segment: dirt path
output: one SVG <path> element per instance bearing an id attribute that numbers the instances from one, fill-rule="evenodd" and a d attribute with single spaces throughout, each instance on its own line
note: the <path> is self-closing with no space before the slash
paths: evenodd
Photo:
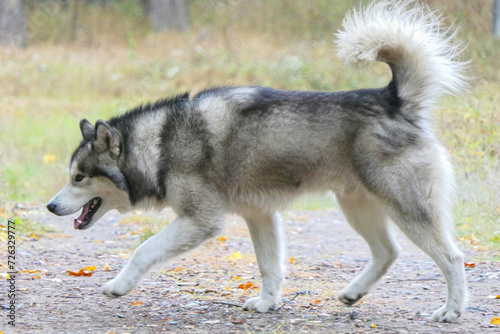
<path id="1" fill-rule="evenodd" d="M 239 307 L 248 297 L 257 295 L 259 291 L 238 289 L 239 285 L 248 282 L 260 286 L 260 280 L 250 239 L 244 223 L 238 217 L 228 217 L 228 224 L 222 238 L 211 241 L 185 256 L 154 271 L 131 294 L 119 299 L 111 300 L 100 294 L 100 286 L 116 275 L 139 242 L 138 231 L 141 227 L 134 216 L 125 224 L 119 224 L 121 217 L 117 214 L 109 214 L 88 231 L 74 231 L 71 217 L 58 218 L 50 215 L 43 216 L 44 223 L 52 225 L 57 232 L 26 240 L 17 248 L 18 270 L 24 270 L 16 279 L 17 296 L 16 327 L 19 333 L 280 333 L 428 333 L 435 330 L 446 333 L 479 333 L 500 332 L 500 327 L 490 328 L 491 317 L 500 315 L 500 300 L 493 297 L 500 294 L 500 263 L 475 261 L 475 268 L 467 269 L 471 295 L 467 310 L 458 324 L 438 324 L 430 321 L 429 315 L 444 302 L 446 296 L 444 279 L 433 262 L 398 233 L 404 252 L 371 294 L 353 307 L 346 307 L 335 298 L 338 292 L 363 269 L 369 258 L 368 247 L 347 225 L 336 210 L 306 212 L 292 211 L 284 215 L 284 228 L 288 245 L 287 260 L 294 258 L 288 267 L 283 295 L 284 305 L 277 311 L 265 314 L 244 311 Z M 90 266 L 98 267 L 90 278 L 69 276 L 67 270 L 77 271 Z M 5 309 L 0 318 L 0 331 L 7 333 L 14 332 L 7 322 Z M 1 281 L 0 290 L 7 291 L 5 280 Z M 467 262 L 474 262 L 470 252 L 466 254 Z M 172 219 L 172 213 L 164 212 L 165 219 Z M 6 299 L 2 293 L 2 306 Z"/>

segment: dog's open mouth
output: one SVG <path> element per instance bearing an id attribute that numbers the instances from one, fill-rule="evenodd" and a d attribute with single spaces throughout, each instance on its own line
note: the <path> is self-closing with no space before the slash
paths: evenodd
<path id="1" fill-rule="evenodd" d="M 74 221 L 74 228 L 77 229 L 84 229 L 88 226 L 92 219 L 92 216 L 96 213 L 100 206 L 102 201 L 101 198 L 97 197 L 91 200 L 83 206 L 81 215 L 76 219 Z"/>

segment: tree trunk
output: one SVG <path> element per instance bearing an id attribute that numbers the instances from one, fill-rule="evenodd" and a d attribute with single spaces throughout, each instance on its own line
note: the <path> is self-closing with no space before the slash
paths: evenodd
<path id="1" fill-rule="evenodd" d="M 142 0 L 142 3 L 145 13 L 149 19 L 151 24 L 151 28 L 155 31 L 181 30 L 186 30 L 189 28 L 188 9 L 188 5 L 186 0 Z"/>
<path id="2" fill-rule="evenodd" d="M 26 47 L 26 19 L 21 0 L 0 0 L 0 45 L 9 46 Z"/>
<path id="3" fill-rule="evenodd" d="M 493 13 L 492 32 L 494 37 L 496 38 L 500 38 L 500 0 L 495 0 L 494 3 Z"/>

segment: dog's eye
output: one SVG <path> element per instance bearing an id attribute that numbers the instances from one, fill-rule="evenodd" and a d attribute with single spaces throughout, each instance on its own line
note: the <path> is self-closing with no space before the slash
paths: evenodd
<path id="1" fill-rule="evenodd" d="M 85 176 L 81 174 L 77 174 L 75 178 L 76 183 L 77 182 L 81 182 L 84 178 Z"/>

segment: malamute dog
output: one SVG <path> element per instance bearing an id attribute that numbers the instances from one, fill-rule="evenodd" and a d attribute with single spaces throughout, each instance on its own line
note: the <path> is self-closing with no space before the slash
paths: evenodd
<path id="1" fill-rule="evenodd" d="M 338 295 L 341 302 L 351 305 L 368 293 L 396 259 L 400 250 L 388 227 L 390 219 L 417 245 L 434 259 L 446 278 L 448 291 L 446 304 L 433 313 L 433 319 L 443 322 L 455 322 L 463 310 L 466 298 L 466 285 L 462 253 L 455 246 L 451 236 L 453 223 L 450 212 L 450 196 L 453 186 L 453 174 L 447 152 L 433 134 L 431 117 L 437 98 L 448 92 L 456 93 L 465 87 L 464 63 L 457 60 L 460 50 L 452 41 L 453 34 L 442 30 L 439 19 L 420 2 L 405 1 L 378 1 L 347 15 L 337 36 L 338 56 L 350 65 L 365 65 L 374 61 L 386 62 L 392 71 L 392 81 L 384 88 L 337 92 L 283 91 L 265 87 L 226 87 L 209 89 L 195 95 L 187 94 L 141 106 L 109 121 L 99 120 L 93 125 L 85 119 L 80 122 L 83 139 L 71 158 L 69 170 L 70 181 L 46 206 L 55 215 L 70 215 L 82 208 L 82 213 L 74 222 L 74 228 L 83 230 L 90 227 L 109 210 L 160 209 L 170 205 L 178 215 L 177 219 L 137 248 L 129 262 L 116 278 L 104 285 L 102 292 L 109 297 L 122 296 L 131 291 L 145 273 L 155 264 L 169 260 L 193 248 L 222 231 L 225 213 L 237 213 L 245 219 L 251 234 L 262 278 L 261 296 L 247 300 L 243 309 L 267 312 L 279 305 L 283 274 L 282 232 L 277 211 L 305 192 L 333 191 L 348 221 L 370 246 L 374 257 L 364 271 Z"/>

